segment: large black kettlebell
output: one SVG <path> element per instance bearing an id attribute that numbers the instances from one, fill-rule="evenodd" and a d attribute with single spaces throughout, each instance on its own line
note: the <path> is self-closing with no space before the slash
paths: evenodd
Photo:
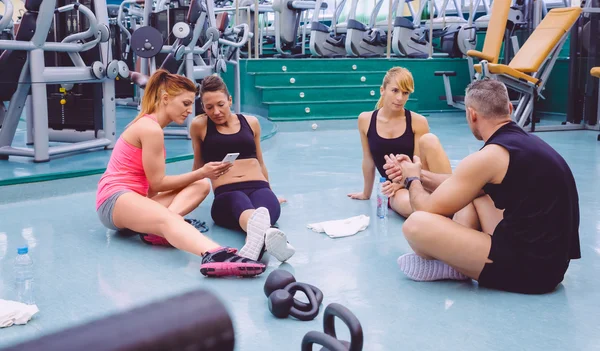
<path id="1" fill-rule="evenodd" d="M 264 288 L 264 292 L 268 298 L 268 305 L 269 309 L 273 315 L 279 318 L 286 318 L 289 314 L 300 320 L 306 321 L 314 319 L 318 314 L 320 305 L 323 299 L 323 294 L 319 289 L 309 284 L 296 282 L 294 276 L 289 272 L 282 269 L 277 269 L 270 274 L 265 282 Z M 309 302 L 305 303 L 294 298 L 294 294 L 299 290 L 306 295 Z"/>
<path id="2" fill-rule="evenodd" d="M 302 351 L 311 351 L 313 344 L 325 346 L 320 351 L 362 351 L 364 341 L 362 327 L 356 316 L 348 309 L 342 305 L 337 303 L 332 303 L 325 308 L 323 323 L 324 333 L 313 331 L 308 332 L 303 338 L 301 348 Z M 335 328 L 335 317 L 340 318 L 348 327 L 350 332 L 351 338 L 350 342 L 337 339 Z"/>

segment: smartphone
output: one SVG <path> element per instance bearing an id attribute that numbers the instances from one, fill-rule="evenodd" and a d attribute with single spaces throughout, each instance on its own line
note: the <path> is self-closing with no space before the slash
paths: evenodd
<path id="1" fill-rule="evenodd" d="M 239 153 L 228 153 L 224 158 L 222 161 L 224 163 L 232 163 L 236 160 L 239 155 Z"/>

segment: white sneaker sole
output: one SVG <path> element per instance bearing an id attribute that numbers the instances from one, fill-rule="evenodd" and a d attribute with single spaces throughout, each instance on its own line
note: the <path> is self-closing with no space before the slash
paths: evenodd
<path id="1" fill-rule="evenodd" d="M 278 229 L 274 228 L 269 228 L 266 233 L 265 243 L 267 252 L 282 262 L 286 261 L 295 254 L 295 249 L 288 243 L 286 235 Z"/>
<path id="2" fill-rule="evenodd" d="M 268 211 L 265 207 L 260 207 L 253 213 L 248 222 L 247 229 L 247 238 L 246 243 L 243 248 L 239 252 L 240 256 L 253 260 L 257 260 L 265 243 L 265 233 L 270 227 L 270 216 Z"/>

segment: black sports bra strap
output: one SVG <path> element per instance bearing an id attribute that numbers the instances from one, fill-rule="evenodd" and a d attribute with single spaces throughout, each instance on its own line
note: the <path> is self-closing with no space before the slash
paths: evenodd
<path id="1" fill-rule="evenodd" d="M 372 132 L 377 133 L 376 126 L 377 117 L 379 109 L 375 109 L 377 110 L 374 110 L 371 116 L 369 128 L 367 132 L 367 133 Z"/>

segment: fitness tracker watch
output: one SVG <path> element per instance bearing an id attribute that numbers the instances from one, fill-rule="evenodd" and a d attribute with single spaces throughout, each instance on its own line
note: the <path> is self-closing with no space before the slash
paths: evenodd
<path id="1" fill-rule="evenodd" d="M 409 190 L 411 183 L 415 180 L 419 180 L 420 182 L 420 178 L 418 177 L 409 177 L 405 179 L 404 183 L 404 187 L 408 190 Z"/>

